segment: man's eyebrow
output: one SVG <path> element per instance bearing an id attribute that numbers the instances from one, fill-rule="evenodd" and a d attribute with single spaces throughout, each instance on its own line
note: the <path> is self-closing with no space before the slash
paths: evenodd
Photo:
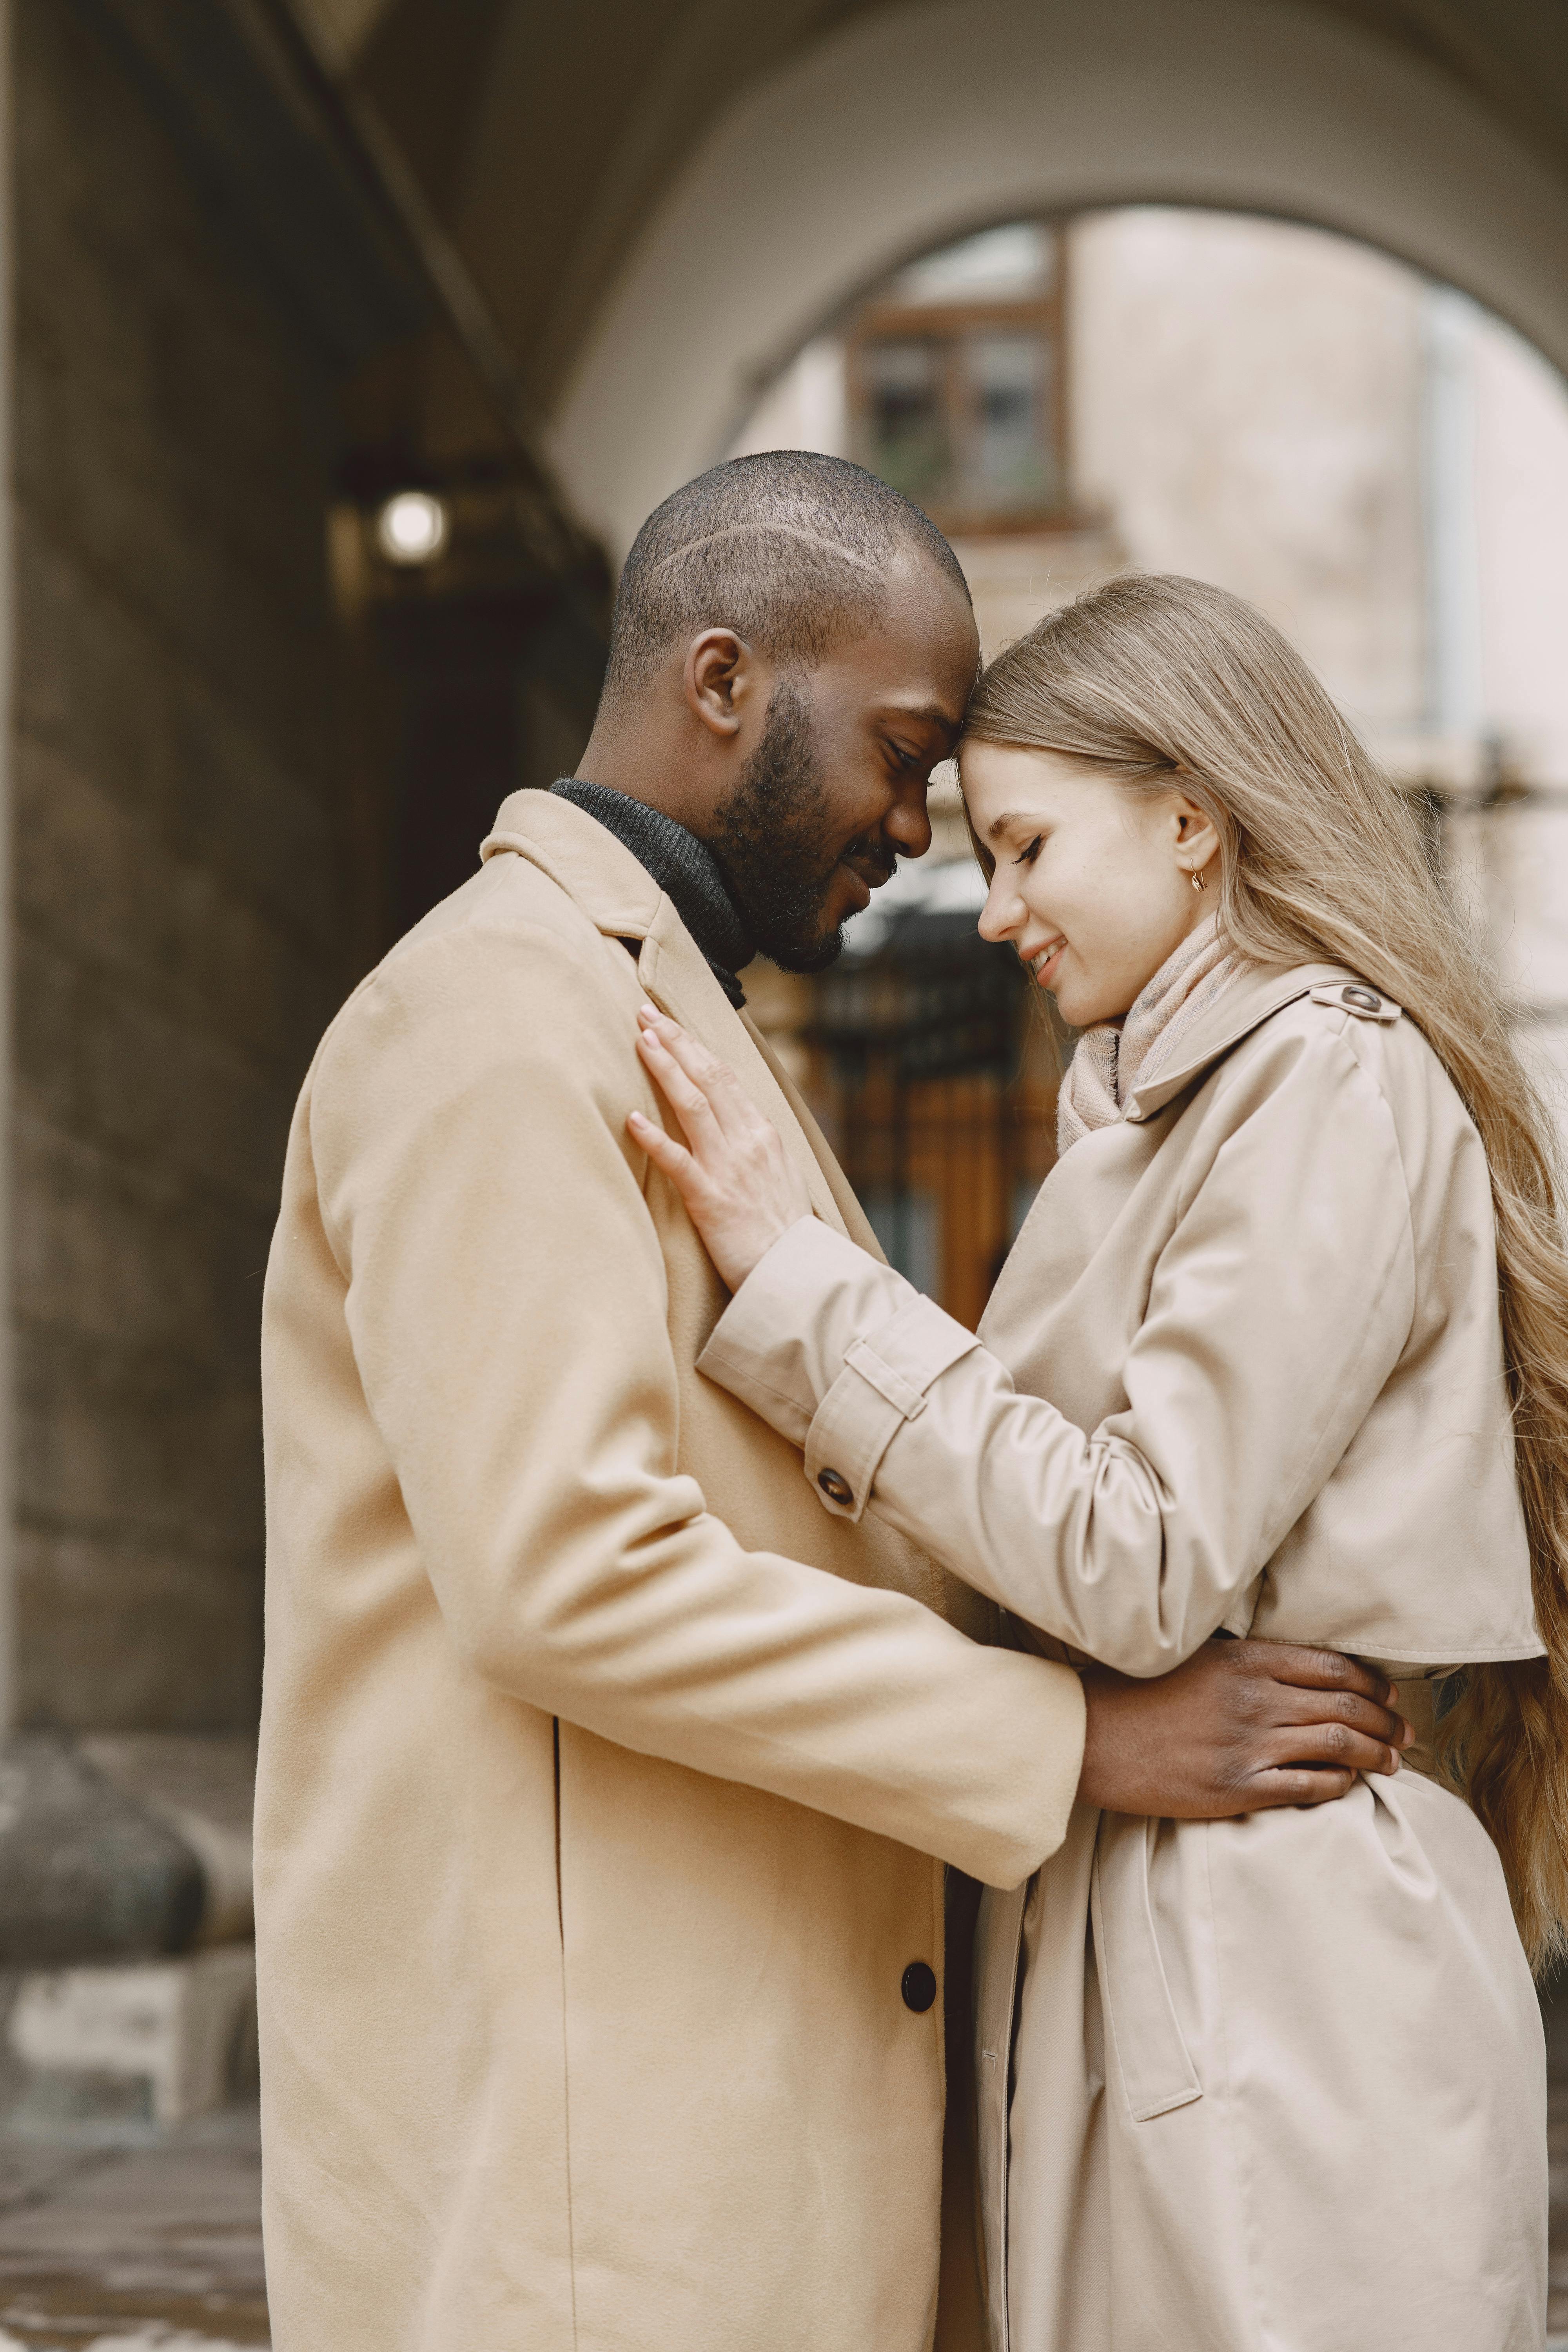
<path id="1" fill-rule="evenodd" d="M 935 703 L 911 704 L 889 703 L 883 706 L 879 715 L 888 719 L 900 719 L 920 722 L 927 722 L 949 730 L 956 730 L 962 723 L 962 718 L 942 706 Z"/>

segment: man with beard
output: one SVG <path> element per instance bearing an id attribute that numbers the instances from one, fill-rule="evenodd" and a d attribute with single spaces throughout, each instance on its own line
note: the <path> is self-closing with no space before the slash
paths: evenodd
<path id="1" fill-rule="evenodd" d="M 968 595 L 952 553 L 918 510 L 855 467 L 779 453 L 721 466 L 667 500 L 640 533 L 621 584 L 603 705 L 577 778 L 506 802 L 477 875 L 395 948 L 328 1031 L 296 1111 L 263 1317 L 268 1523 L 268 1656 L 256 1843 L 268 2277 L 278 2352 L 925 2352 L 938 2326 L 945 1870 L 1013 1886 L 1056 1848 L 1076 1790 L 1117 1811 L 1206 1815 L 1327 1797 L 1394 1761 L 1387 1686 L 1348 1662 L 1268 1645 L 1217 1644 L 1164 1683 L 1137 1687 L 994 1645 L 989 1610 L 879 1523 L 822 1515 L 792 1449 L 694 1369 L 725 1296 L 676 1195 L 626 1136 L 627 1111 L 661 1115 L 636 1051 L 637 1006 L 649 997 L 721 1053 L 789 1141 L 825 1221 L 875 1244 L 807 1110 L 745 1016 L 739 972 L 759 948 L 792 970 L 819 969 L 897 857 L 927 848 L 926 781 L 957 737 L 978 654 Z M 963 2211 L 939 2319 L 944 2346 L 973 2339 Z"/>

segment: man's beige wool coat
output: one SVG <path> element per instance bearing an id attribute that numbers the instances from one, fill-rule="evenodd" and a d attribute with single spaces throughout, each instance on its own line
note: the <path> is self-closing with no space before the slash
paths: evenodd
<path id="1" fill-rule="evenodd" d="M 646 992 L 730 1060 L 800 1160 L 824 1226 L 871 1238 L 800 1104 L 637 860 L 581 809 L 531 792 L 505 803 L 479 875 L 408 936 L 352 998 L 321 1045 L 297 1108 L 265 1299 L 268 1637 L 256 1836 L 267 2252 L 277 2352 L 926 2352 L 935 2315 L 943 2088 L 942 2002 L 912 2007 L 900 1990 L 912 1963 L 942 1971 L 943 1862 L 1003 1888 L 1019 1884 L 1062 1839 L 1081 1765 L 1082 1690 L 1070 1668 L 969 1641 L 947 1617 L 984 1609 L 887 1528 L 834 1523 L 815 1507 L 793 1449 L 693 1368 L 725 1297 L 676 1197 L 625 1134 L 628 1108 L 659 1114 L 635 1050 L 636 1005 Z"/>
<path id="2" fill-rule="evenodd" d="M 1346 971 L 1244 972 L 1196 1022 L 1175 1063 L 1133 1092 L 1124 1118 L 1074 1144 L 1044 1185 L 975 1338 L 819 1221 L 801 1220 L 742 1286 L 701 1364 L 804 1448 L 807 1488 L 840 1520 L 869 1509 L 1054 1641 L 1142 1676 L 1167 1671 L 1216 1630 L 1339 1646 L 1387 1663 L 1428 1740 L 1434 1671 L 1539 1654 L 1502 1362 L 1489 1180 L 1479 1136 L 1415 1024 Z M 1419 1769 L 1363 1781 L 1340 1803 L 1217 1822 L 1144 1822 L 1076 1808 L 1067 1840 L 1026 1895 L 987 1896 L 981 1916 L 977 2042 L 986 2269 L 996 2352 L 1540 2352 L 1545 2280 L 1544 2064 L 1539 2013 L 1494 1849 L 1468 1809 Z"/>

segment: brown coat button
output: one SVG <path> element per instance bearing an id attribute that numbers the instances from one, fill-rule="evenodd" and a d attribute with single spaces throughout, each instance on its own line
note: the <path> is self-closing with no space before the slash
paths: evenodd
<path id="1" fill-rule="evenodd" d="M 853 1493 L 848 1484 L 838 1472 L 827 1467 L 818 1474 L 817 1483 L 819 1487 L 829 1499 L 841 1506 L 849 1506 L 854 1502 Z"/>
<path id="2" fill-rule="evenodd" d="M 903 2000 L 910 2010 L 918 2014 L 927 2012 L 934 2002 L 937 1992 L 937 1978 L 930 1965 L 922 1961 L 910 1963 L 903 1972 L 900 1989 Z"/>

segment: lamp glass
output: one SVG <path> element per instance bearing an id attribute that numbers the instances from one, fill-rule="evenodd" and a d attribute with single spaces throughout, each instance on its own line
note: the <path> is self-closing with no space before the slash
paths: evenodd
<path id="1" fill-rule="evenodd" d="M 440 553 L 447 536 L 447 517 L 442 500 L 424 491 L 405 490 L 390 497 L 380 509 L 376 522 L 376 539 L 382 553 L 390 562 L 406 566 L 430 562 Z"/>

